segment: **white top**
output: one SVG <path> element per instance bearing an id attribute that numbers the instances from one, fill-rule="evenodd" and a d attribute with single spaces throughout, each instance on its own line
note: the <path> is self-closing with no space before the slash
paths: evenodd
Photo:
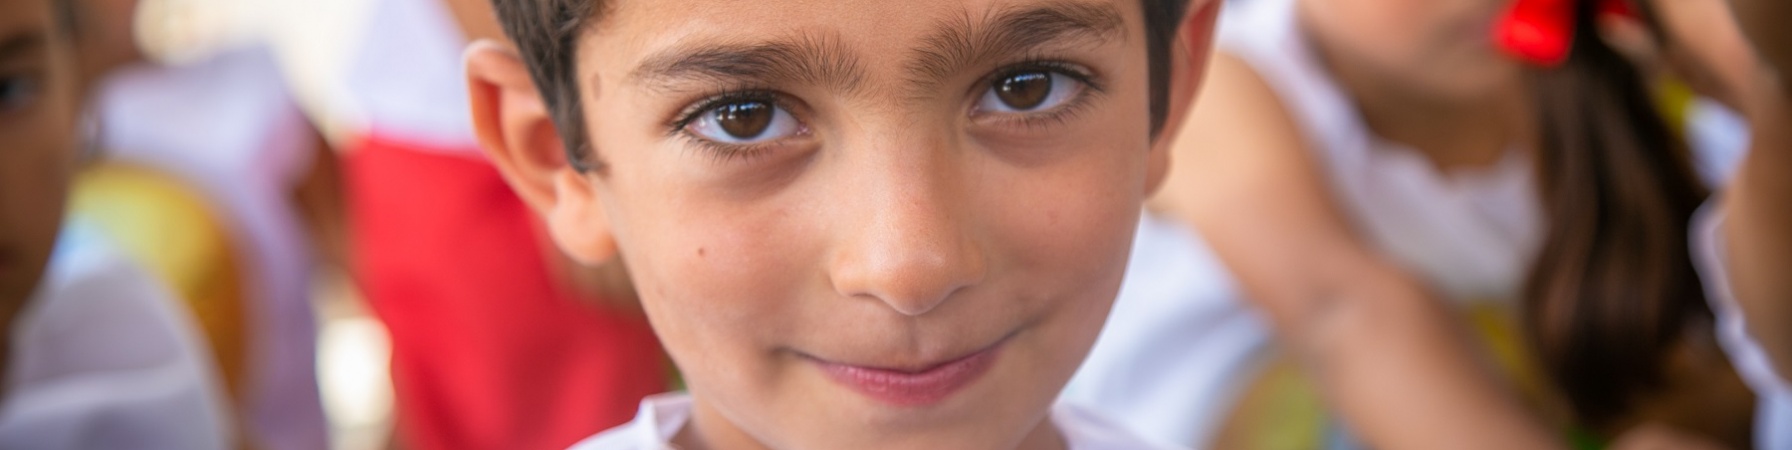
<path id="1" fill-rule="evenodd" d="M 225 404 L 214 366 L 192 320 L 165 289 L 111 248 L 96 231 L 75 223 L 65 229 L 42 286 L 14 323 L 12 348 L 5 380 L 8 389 L 0 406 L 0 448 L 45 450 L 104 449 L 180 450 L 223 450 L 230 441 Z"/>
<path id="2" fill-rule="evenodd" d="M 467 87 L 462 56 L 467 43 L 450 13 L 439 0 L 376 0 L 371 9 L 365 32 L 347 66 L 343 80 L 352 113 L 358 115 L 358 132 L 401 138 L 427 149 L 473 158 L 483 158 L 472 130 Z"/>
<path id="3" fill-rule="evenodd" d="M 136 66 L 106 79 L 94 107 L 101 123 L 101 140 L 109 158 L 156 167 L 192 184 L 217 208 L 237 245 L 244 268 L 247 330 L 253 333 L 248 353 L 244 398 L 240 400 L 248 432 L 259 446 L 272 450 L 313 450 L 327 447 L 327 434 L 315 373 L 316 322 L 310 299 L 311 268 L 314 262 L 308 237 L 290 196 L 310 168 L 315 141 L 309 124 L 287 91 L 273 56 L 262 48 L 254 47 L 215 55 L 205 60 L 178 66 Z"/>
<path id="4" fill-rule="evenodd" d="M 691 416 L 692 400 L 687 393 L 668 393 L 649 397 L 642 401 L 637 417 L 630 422 L 574 444 L 570 450 L 659 450 L 674 449 L 669 442 L 685 425 Z M 1156 450 L 1174 448 L 1141 440 L 1101 417 L 1081 409 L 1061 404 L 1053 410 L 1050 419 L 1062 434 L 1070 450 Z"/>
<path id="5" fill-rule="evenodd" d="M 1232 276 L 1201 239 L 1184 225 L 1148 214 L 1140 221 L 1123 283 L 1109 317 L 1093 349 L 1065 389 L 1060 401 L 1093 410 L 1114 418 L 1147 438 L 1185 445 L 1207 443 L 1245 385 L 1258 356 L 1271 342 L 1272 330 L 1256 310 L 1248 306 L 1235 286 Z"/>
<path id="6" fill-rule="evenodd" d="M 1714 197 L 1697 215 L 1690 231 L 1691 254 L 1707 295 L 1707 301 L 1716 317 L 1719 343 L 1728 354 L 1734 368 L 1758 396 L 1754 431 L 1756 447 L 1766 449 L 1792 449 L 1792 387 L 1781 374 L 1776 373 L 1764 350 L 1746 331 L 1746 322 L 1729 286 L 1723 248 L 1724 240 L 1720 232 L 1722 220 Z"/>

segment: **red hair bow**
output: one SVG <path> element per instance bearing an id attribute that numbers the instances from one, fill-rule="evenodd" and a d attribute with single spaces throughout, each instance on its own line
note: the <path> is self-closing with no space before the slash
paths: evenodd
<path id="1" fill-rule="evenodd" d="M 1577 0 L 1516 0 L 1494 26 L 1494 42 L 1503 50 L 1525 62 L 1542 67 L 1557 67 L 1566 60 L 1570 52 L 1575 34 L 1575 17 Z M 1593 0 L 1599 2 L 1598 14 L 1603 16 L 1638 17 L 1627 0 Z"/>

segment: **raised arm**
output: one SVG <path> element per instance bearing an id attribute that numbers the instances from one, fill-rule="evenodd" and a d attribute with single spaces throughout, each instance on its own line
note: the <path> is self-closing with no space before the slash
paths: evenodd
<path id="1" fill-rule="evenodd" d="M 1778 71 L 1761 79 L 1752 93 L 1744 97 L 1742 106 L 1751 120 L 1753 132 L 1751 147 L 1722 201 L 1730 282 L 1739 303 L 1748 319 L 1752 336 L 1766 350 L 1779 375 L 1792 381 L 1792 106 L 1792 94 L 1786 87 L 1792 85 L 1792 28 L 1787 27 L 1786 18 L 1792 18 L 1792 2 L 1781 0 L 1734 0 L 1737 16 L 1764 62 Z"/>
<path id="2" fill-rule="evenodd" d="M 1271 91 L 1249 67 L 1233 57 L 1217 56 L 1204 91 L 1176 139 L 1172 175 L 1151 207 L 1196 227 L 1238 278 L 1249 297 L 1268 313 L 1281 339 L 1313 375 L 1329 401 L 1372 447 L 1387 449 L 1486 448 L 1560 448 L 1549 428 L 1526 410 L 1473 349 L 1460 322 L 1414 278 L 1383 259 L 1354 232 L 1328 194 L 1322 176 L 1291 118 Z"/>

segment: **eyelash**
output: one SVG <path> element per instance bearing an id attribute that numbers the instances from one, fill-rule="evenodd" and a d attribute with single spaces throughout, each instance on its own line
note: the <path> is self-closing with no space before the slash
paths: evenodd
<path id="1" fill-rule="evenodd" d="M 1017 63 L 1004 66 L 974 85 L 970 95 L 972 99 L 980 98 L 983 91 L 992 88 L 998 81 L 1023 73 L 1041 71 L 1059 74 L 1083 84 L 1085 90 L 1061 106 L 1045 113 L 1002 114 L 1020 116 L 1000 120 L 1011 123 L 1025 129 L 1033 129 L 1065 123 L 1079 115 L 1093 98 L 1105 93 L 1105 87 L 1098 76 L 1079 65 L 1057 60 L 1038 58 L 1030 58 Z M 974 115 L 983 114 L 973 110 Z"/>
<path id="2" fill-rule="evenodd" d="M 748 160 L 761 155 L 779 144 L 775 142 L 758 144 L 725 144 L 712 141 L 693 135 L 688 129 L 692 123 L 718 108 L 726 105 L 745 102 L 763 102 L 788 111 L 793 110 L 786 99 L 778 93 L 768 88 L 744 88 L 729 90 L 709 96 L 676 114 L 676 119 L 667 124 L 669 134 L 682 139 L 698 147 L 718 162 L 724 162 L 743 159 Z"/>
<path id="3" fill-rule="evenodd" d="M 673 121 L 667 123 L 668 134 L 682 139 L 702 150 L 718 162 L 749 160 L 764 154 L 779 143 L 747 144 L 723 144 L 693 135 L 688 129 L 691 124 L 717 108 L 735 103 L 750 102 L 764 102 L 789 111 L 795 111 L 785 97 L 771 88 L 750 87 L 727 90 L 708 96 L 679 112 Z M 1093 97 L 1105 93 L 1105 88 L 1098 77 L 1079 65 L 1057 60 L 1034 58 L 1006 65 L 974 84 L 968 99 L 980 98 L 983 91 L 991 88 L 997 81 L 1025 72 L 1044 71 L 1063 75 L 1083 84 L 1085 90 L 1062 106 L 1048 112 L 1013 115 L 1020 116 L 1002 120 L 1026 129 L 1032 129 L 1065 123 L 1079 114 Z"/>

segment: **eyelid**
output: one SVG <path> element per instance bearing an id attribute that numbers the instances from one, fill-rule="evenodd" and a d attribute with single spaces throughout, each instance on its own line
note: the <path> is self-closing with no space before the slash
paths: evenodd
<path id="1" fill-rule="evenodd" d="M 973 118 L 989 116 L 1012 116 L 1006 119 L 994 119 L 1006 122 L 1019 122 L 1031 126 L 1047 121 L 1061 121 L 1072 117 L 1090 101 L 1092 97 L 1099 96 L 1105 92 L 1096 75 L 1084 66 L 1056 60 L 1030 60 L 1024 62 L 1008 65 L 993 72 L 982 81 L 974 85 L 969 102 L 969 112 Z M 1048 110 L 1024 112 L 998 112 L 980 111 L 977 107 L 979 101 L 985 93 L 994 88 L 995 83 L 1003 78 L 1031 71 L 1047 71 L 1067 77 L 1074 81 L 1082 84 L 1080 91 L 1061 105 Z"/>
<path id="2" fill-rule="evenodd" d="M 704 96 L 678 111 L 666 125 L 668 134 L 673 135 L 682 133 L 686 127 L 703 115 L 719 107 L 734 103 L 750 102 L 754 101 L 767 103 L 790 112 L 795 116 L 798 110 L 786 96 L 770 89 L 752 88 L 727 90 Z"/>
<path id="3" fill-rule="evenodd" d="M 799 136 L 809 133 L 808 125 L 803 118 L 803 105 L 788 95 L 771 89 L 759 88 L 745 88 L 728 90 L 700 98 L 678 112 L 667 125 L 669 137 L 681 139 L 700 148 L 718 162 L 751 158 L 762 155 L 784 144 L 783 140 L 746 144 L 716 142 L 689 132 L 689 126 L 717 108 L 733 103 L 750 102 L 765 102 L 785 111 L 798 122 Z"/>
<path id="4" fill-rule="evenodd" d="M 1105 92 L 1105 88 L 1098 75 L 1085 66 L 1060 60 L 1040 58 L 1030 58 L 1019 62 L 1001 66 L 971 86 L 971 91 L 967 93 L 973 99 L 978 98 L 984 91 L 993 87 L 994 83 L 1006 77 L 1029 71 L 1048 71 L 1066 76 L 1083 84 L 1086 89 L 1097 92 Z"/>

